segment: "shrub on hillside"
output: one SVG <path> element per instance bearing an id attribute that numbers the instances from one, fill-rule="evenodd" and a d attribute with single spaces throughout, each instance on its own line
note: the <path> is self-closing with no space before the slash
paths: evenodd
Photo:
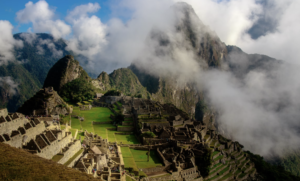
<path id="1" fill-rule="evenodd" d="M 110 90 L 103 95 L 105 96 L 121 96 L 122 93 L 120 91 L 114 90 Z"/>
<path id="2" fill-rule="evenodd" d="M 67 102 L 72 102 L 74 103 L 81 102 L 83 101 L 92 99 L 96 93 L 96 91 L 94 87 L 91 82 L 88 82 L 87 80 L 80 78 L 78 78 L 64 85 L 59 93 L 60 96 Z"/>
<path id="3" fill-rule="evenodd" d="M 140 135 L 141 137 L 150 138 L 154 138 L 156 135 L 152 132 L 147 132 L 143 133 Z"/>

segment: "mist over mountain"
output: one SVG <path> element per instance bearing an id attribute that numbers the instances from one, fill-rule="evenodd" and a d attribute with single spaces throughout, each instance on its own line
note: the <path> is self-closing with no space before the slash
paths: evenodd
<path id="1" fill-rule="evenodd" d="M 236 46 L 227 46 L 212 29 L 203 23 L 188 3 L 169 3 L 161 4 L 147 4 L 134 12 L 134 18 L 125 23 L 113 18 L 106 26 L 96 17 L 88 15 L 101 7 L 95 3 L 88 6 L 80 6 L 69 13 L 67 21 L 75 27 L 73 36 L 67 40 L 60 39 L 58 35 L 54 37 L 46 34 L 27 33 L 14 35 L 15 40 L 23 41 L 23 48 L 16 47 L 16 55 L 18 63 L 14 62 L 1 66 L 3 79 L 1 81 L 3 107 L 8 106 L 10 111 L 14 111 L 19 106 L 43 85 L 49 70 L 60 58 L 69 53 L 74 54 L 82 67 L 94 78 L 103 71 L 108 71 L 107 75 L 102 75 L 95 84 L 104 86 L 103 92 L 113 87 L 122 90 L 127 93 L 148 95 L 151 99 L 173 104 L 194 116 L 197 103 L 204 102 L 210 111 L 211 116 L 215 116 L 217 131 L 228 136 L 232 139 L 241 142 L 245 148 L 269 158 L 284 155 L 288 149 L 299 150 L 300 140 L 299 133 L 300 103 L 299 94 L 300 87 L 298 66 L 263 55 L 246 53 Z M 118 70 L 110 74 L 115 69 L 129 66 L 131 73 L 128 69 Z M 98 32 L 96 37 L 87 30 L 94 30 Z M 149 16 L 153 9 L 157 8 L 153 16 Z M 128 75 L 125 80 L 118 77 Z M 151 7 L 145 9 L 146 5 Z M 14 97 L 18 95 L 24 97 Z"/>
<path id="2" fill-rule="evenodd" d="M 66 45 L 63 39 L 54 40 L 53 36 L 48 34 L 42 33 L 34 34 L 36 33 L 18 33 L 13 36 L 14 40 L 23 43 L 22 49 L 18 46 L 15 47 L 13 52 L 15 56 L 15 61 L 10 61 L 6 64 L 3 64 L 0 68 L 0 75 L 2 79 L 1 87 L 0 96 L 1 107 L 7 107 L 9 111 L 15 112 L 18 107 L 22 105 L 25 101 L 33 96 L 42 86 L 49 70 L 54 64 L 58 59 L 71 53 L 65 50 Z"/>

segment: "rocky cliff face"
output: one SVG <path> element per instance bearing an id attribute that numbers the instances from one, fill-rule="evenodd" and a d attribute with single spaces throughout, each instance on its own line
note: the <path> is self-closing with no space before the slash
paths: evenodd
<path id="1" fill-rule="evenodd" d="M 26 101 L 17 111 L 26 115 L 34 115 L 32 114 L 39 115 L 62 114 L 65 115 L 66 113 L 70 113 L 72 112 L 72 108 L 58 95 L 56 91 L 54 91 L 52 87 L 48 87 L 50 88 L 46 88 L 42 89 L 36 93 L 33 97 Z"/>
<path id="2" fill-rule="evenodd" d="M 192 7 L 185 3 L 176 3 L 173 7 L 176 18 L 175 28 L 177 37 L 179 35 L 184 38 L 175 41 L 171 38 L 174 36 L 170 36 L 164 32 L 156 30 L 151 32 L 151 41 L 157 42 L 153 48 L 155 51 L 154 56 L 158 57 L 162 56 L 168 59 L 173 59 L 175 54 L 176 49 L 187 51 L 193 54 L 193 58 L 198 62 L 199 66 L 203 69 L 217 68 L 222 70 L 223 66 L 223 63 L 228 56 L 226 45 L 219 39 L 217 35 L 204 25 L 195 13 Z M 182 85 L 178 85 L 176 77 L 168 77 L 160 75 L 154 75 L 151 70 L 144 67 L 137 61 L 132 64 L 129 68 L 136 74 L 142 84 L 151 94 L 151 99 L 166 103 L 172 103 L 181 109 L 185 110 L 190 116 L 194 116 L 196 103 L 203 99 L 202 93 L 196 87 L 194 82 L 187 82 Z M 190 60 L 186 59 L 187 63 Z M 176 76 L 180 77 L 181 75 Z"/>
<path id="3" fill-rule="evenodd" d="M 215 33 L 206 26 L 201 21 L 194 11 L 191 5 L 183 2 L 175 3 L 174 7 L 177 17 L 177 22 L 176 26 L 177 32 L 181 33 L 185 37 L 188 42 L 182 42 L 182 47 L 191 47 L 195 55 L 195 58 L 199 61 L 197 62 L 201 63 L 203 60 L 205 64 L 199 64 L 204 68 L 207 66 L 210 67 L 214 67 L 221 68 L 223 60 L 227 55 L 227 51 L 225 43 L 223 43 Z"/>
<path id="4" fill-rule="evenodd" d="M 90 78 L 80 65 L 78 61 L 74 59 L 74 57 L 70 55 L 67 55 L 58 61 L 49 71 L 45 81 L 43 87 L 52 87 L 58 92 L 59 92 L 63 85 L 72 81 L 78 78 L 83 78 L 87 80 L 91 79 Z"/>

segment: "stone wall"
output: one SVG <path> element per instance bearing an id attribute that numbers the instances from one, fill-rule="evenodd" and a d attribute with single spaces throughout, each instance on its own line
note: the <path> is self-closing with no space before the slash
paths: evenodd
<path id="1" fill-rule="evenodd" d="M 69 134 L 63 138 L 59 141 L 58 140 L 54 141 L 49 145 L 48 145 L 40 151 L 42 152 L 37 153 L 38 156 L 48 159 L 51 159 L 52 157 L 60 152 L 62 148 L 66 147 L 68 143 L 70 143 L 72 140 L 72 134 Z"/>
<path id="2" fill-rule="evenodd" d="M 165 125 L 165 127 L 169 127 L 170 125 L 170 123 L 168 122 L 147 122 L 146 125 L 147 127 L 151 127 L 153 125 L 164 127 Z"/>
<path id="3" fill-rule="evenodd" d="M 1 116 L 6 117 L 8 114 L 8 112 L 6 108 L 2 109 L 0 109 L 0 118 Z"/>
<path id="4" fill-rule="evenodd" d="M 36 127 L 33 127 L 33 122 L 29 123 L 26 123 L 32 126 L 28 129 L 26 129 L 23 124 L 23 126 L 18 128 L 19 130 L 14 130 L 10 133 L 8 133 L 10 140 L 5 142 L 5 143 L 17 148 L 22 148 L 22 144 L 25 143 L 29 142 L 31 139 L 35 139 L 36 135 L 38 135 L 45 131 L 46 128 L 44 122 L 36 122 L 39 123 L 34 126 Z M 23 133 L 19 131 L 21 128 L 24 132 Z"/>
<path id="5" fill-rule="evenodd" d="M 181 177 L 185 179 L 185 180 L 189 179 L 193 179 L 197 177 L 198 175 L 198 173 L 196 167 L 192 167 L 194 168 L 191 168 L 184 170 L 180 172 Z"/>
<path id="6" fill-rule="evenodd" d="M 63 153 L 64 157 L 60 160 L 59 161 L 58 163 L 63 164 L 66 162 L 75 154 L 81 149 L 81 145 L 80 140 L 76 140 L 75 139 L 74 144 L 71 145 L 67 151 Z"/>
<path id="7" fill-rule="evenodd" d="M 165 171 L 163 170 L 167 167 L 161 166 L 156 166 L 158 167 L 146 168 L 141 169 L 144 173 L 159 172 Z"/>
<path id="8" fill-rule="evenodd" d="M 124 122 L 123 120 L 122 125 L 125 126 L 129 126 L 133 125 L 133 121 L 128 122 Z"/>
<path id="9" fill-rule="evenodd" d="M 180 121 L 172 121 L 173 125 L 173 126 L 182 125 L 183 125 L 184 121 L 182 120 L 178 120 Z"/>
<path id="10" fill-rule="evenodd" d="M 79 161 L 81 157 L 84 158 L 86 158 L 88 154 L 87 152 L 85 155 L 83 151 L 82 153 L 77 156 L 67 167 L 71 168 L 75 166 L 77 162 L 78 161 Z"/>
<path id="11" fill-rule="evenodd" d="M 130 132 L 134 131 L 134 127 L 132 126 L 128 127 L 130 126 L 126 127 L 128 126 L 124 127 L 119 127 L 118 125 L 117 130 L 117 131 L 121 131 L 128 132 L 129 131 Z"/>
<path id="12" fill-rule="evenodd" d="M 25 123 L 29 122 L 28 121 L 25 117 L 13 119 L 8 115 L 7 114 L 4 118 L 4 116 L 0 118 L 1 120 L 5 119 L 5 122 L 0 123 L 0 132 L 1 136 L 3 134 L 9 134 L 14 130 L 18 130 L 19 127 L 23 127 Z M 10 121 L 6 121 L 9 119 L 10 119 Z"/>

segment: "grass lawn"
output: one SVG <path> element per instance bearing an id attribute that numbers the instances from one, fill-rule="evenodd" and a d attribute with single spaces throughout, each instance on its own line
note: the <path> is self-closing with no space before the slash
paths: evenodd
<path id="1" fill-rule="evenodd" d="M 63 158 L 64 155 L 55 155 L 52 157 L 52 161 L 57 162 L 62 158 Z"/>
<path id="2" fill-rule="evenodd" d="M 80 111 L 79 107 L 74 107 L 74 111 L 73 109 L 74 114 L 78 115 L 82 117 L 84 117 L 85 120 L 83 122 L 87 121 L 90 122 L 94 121 L 95 122 L 104 122 L 111 121 L 113 120 L 109 117 L 111 113 L 112 114 L 113 114 L 108 108 L 102 107 L 92 107 L 91 110 L 88 110 Z"/>
<path id="3" fill-rule="evenodd" d="M 111 142 L 116 142 L 115 134 L 114 134 L 116 131 L 107 130 L 108 141 Z"/>
<path id="4" fill-rule="evenodd" d="M 109 117 L 112 113 L 113 114 L 108 108 L 98 107 L 94 107 L 90 110 L 81 111 L 80 112 L 79 107 L 74 107 L 73 113 L 81 117 L 84 117 L 84 121 L 80 121 L 80 120 L 76 118 L 72 118 L 72 124 L 71 122 L 72 129 L 76 129 L 84 131 L 87 130 L 88 132 L 92 132 L 100 136 L 104 139 L 108 139 L 109 142 L 116 142 L 120 143 L 121 142 L 124 144 L 138 144 L 139 142 L 135 137 L 134 135 L 115 135 L 116 131 L 111 130 L 107 130 L 107 128 L 115 128 L 117 127 L 111 124 L 96 124 L 94 125 L 91 123 L 96 122 L 102 122 L 111 121 L 113 120 Z M 84 137 L 83 133 L 78 133 L 76 140 L 77 138 L 78 140 L 80 135 L 83 141 Z M 133 127 L 131 126 L 120 126 L 123 127 Z"/>
<path id="5" fill-rule="evenodd" d="M 71 125 L 72 129 L 76 129 L 81 130 L 81 121 L 79 119 L 75 118 L 72 117 L 71 120 Z"/>
<path id="6" fill-rule="evenodd" d="M 126 126 L 128 125 L 122 126 L 124 125 L 118 125 L 118 127 L 134 127 L 130 125 Z"/>
<path id="7" fill-rule="evenodd" d="M 126 181 L 132 181 L 132 179 L 128 176 L 126 174 Z"/>
<path id="8" fill-rule="evenodd" d="M 121 150 L 123 158 L 132 158 L 133 156 L 132 155 L 129 147 L 121 147 Z"/>
<path id="9" fill-rule="evenodd" d="M 93 125 L 94 129 L 94 133 L 100 136 L 104 139 L 108 139 L 107 134 L 107 128 L 116 128 L 114 125 L 110 124 L 96 124 L 98 125 Z"/>
<path id="10" fill-rule="evenodd" d="M 82 141 L 84 140 L 84 132 L 78 132 L 76 139 L 79 139 L 80 136 Z"/>
<path id="11" fill-rule="evenodd" d="M 60 124 L 61 130 L 65 129 L 66 126 L 65 125 L 61 125 Z"/>
<path id="12" fill-rule="evenodd" d="M 73 138 L 74 137 L 77 130 L 78 129 L 69 129 L 69 130 L 72 134 Z"/>
<path id="13" fill-rule="evenodd" d="M 118 143 L 122 142 L 122 144 L 139 144 L 139 142 L 134 135 L 121 135 L 115 134 L 115 137 Z"/>
<path id="14" fill-rule="evenodd" d="M 138 168 L 135 162 L 134 158 L 123 158 L 124 163 L 124 167 L 127 168 L 131 167 L 131 169 L 132 167 L 134 171 L 138 171 Z"/>
<path id="15" fill-rule="evenodd" d="M 147 154 L 148 151 L 146 150 L 138 150 L 130 149 L 131 152 L 138 168 L 149 168 L 158 166 L 162 166 L 162 164 L 157 156 L 154 149 L 150 151 L 149 163 L 147 160 L 148 157 Z"/>

